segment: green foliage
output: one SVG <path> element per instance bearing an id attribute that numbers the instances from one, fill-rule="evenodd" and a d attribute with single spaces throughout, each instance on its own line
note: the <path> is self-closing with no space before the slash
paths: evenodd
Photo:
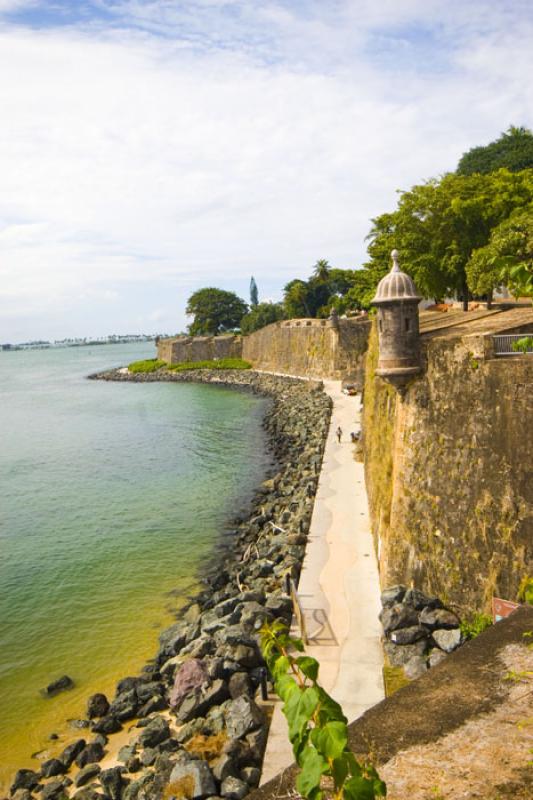
<path id="1" fill-rule="evenodd" d="M 206 369 L 229 370 L 246 370 L 252 367 L 251 363 L 239 358 L 226 358 L 209 361 L 187 362 L 186 361 L 167 366 L 169 370 L 179 372 L 184 371 Z"/>
<path id="2" fill-rule="evenodd" d="M 460 628 L 463 638 L 468 640 L 473 639 L 493 624 L 493 621 L 491 616 L 481 613 L 474 613 L 469 620 L 462 620 L 461 623 Z"/>
<path id="3" fill-rule="evenodd" d="M 246 303 L 233 292 L 208 287 L 197 291 L 190 296 L 186 308 L 186 314 L 194 316 L 194 320 L 188 328 L 190 335 L 214 335 L 239 328 L 241 318 L 249 311 Z"/>
<path id="4" fill-rule="evenodd" d="M 512 172 L 516 172 L 533 167 L 533 134 L 526 128 L 512 126 L 496 140 L 488 145 L 475 147 L 470 150 L 461 157 L 457 170 L 458 175 L 470 175 L 476 173 L 490 173 L 505 168 Z"/>
<path id="5" fill-rule="evenodd" d="M 259 302 L 258 297 L 258 288 L 255 280 L 252 275 L 250 283 L 250 304 L 252 309 L 257 306 Z"/>
<path id="6" fill-rule="evenodd" d="M 371 260 L 364 266 L 371 276 L 370 284 L 373 289 L 390 268 L 390 252 L 395 247 L 400 251 L 402 262 L 423 295 L 439 300 L 451 293 L 466 298 L 469 290 L 480 295 L 501 284 L 501 264 L 489 270 L 489 260 L 477 258 L 477 262 L 470 263 L 477 250 L 487 247 L 496 228 L 520 211 L 526 214 L 533 204 L 533 169 L 515 173 L 502 169 L 495 173 L 484 175 L 477 174 L 466 176 L 449 174 L 438 180 L 432 180 L 401 193 L 397 210 L 380 216 L 373 220 L 368 250 Z M 510 274 L 511 267 L 524 263 L 520 248 L 516 243 L 512 262 L 508 260 Z M 521 246 L 527 253 L 527 234 L 523 233 L 526 243 Z"/>
<path id="7" fill-rule="evenodd" d="M 279 303 L 263 302 L 251 308 L 250 312 L 243 317 L 241 321 L 241 332 L 246 335 L 262 328 L 272 323 L 285 318 L 283 305 Z"/>
<path id="8" fill-rule="evenodd" d="M 495 287 L 502 284 L 507 286 L 515 296 L 533 296 L 533 204 L 526 208 L 516 211 L 494 228 L 486 245 L 474 251 L 466 267 L 466 271 L 469 285 L 473 292 L 480 294 L 488 293 Z"/>
<path id="9" fill-rule="evenodd" d="M 526 575 L 522 580 L 519 587 L 517 598 L 519 602 L 529 603 L 527 604 L 533 605 L 533 577 L 528 576 Z"/>
<path id="10" fill-rule="evenodd" d="M 154 372 L 166 366 L 166 362 L 153 358 L 155 359 L 142 360 L 134 362 L 128 365 L 129 372 L 134 373 L 149 373 Z"/>
<path id="11" fill-rule="evenodd" d="M 297 762 L 301 769 L 296 785 L 298 792 L 310 800 L 322 800 L 326 794 L 338 800 L 370 800 L 386 796 L 386 786 L 370 764 L 360 764 L 348 747 L 348 734 L 347 721 L 340 707 L 317 682 L 319 665 L 315 659 L 298 653 L 303 651 L 302 641 L 290 636 L 287 627 L 279 620 L 261 629 L 262 651 L 273 679 L 276 691 L 284 703 L 283 710 L 288 722 L 290 739 Z M 324 789 L 324 778 L 332 788 Z"/>
<path id="12" fill-rule="evenodd" d="M 311 317 L 327 318 L 334 306 L 340 314 L 350 310 L 362 308 L 358 293 L 351 290 L 358 286 L 362 270 L 348 270 L 331 267 L 326 259 L 321 259 L 315 263 L 311 277 L 306 281 L 296 279 L 285 285 L 283 302 L 286 318 Z"/>
<path id="13" fill-rule="evenodd" d="M 526 336 L 514 342 L 512 346 L 513 351 L 518 352 L 527 353 L 533 352 L 533 336 Z"/>

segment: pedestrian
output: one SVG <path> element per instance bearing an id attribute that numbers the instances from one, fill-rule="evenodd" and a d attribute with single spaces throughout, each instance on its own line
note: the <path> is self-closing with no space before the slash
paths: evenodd
<path id="1" fill-rule="evenodd" d="M 342 433 L 343 433 L 341 428 L 342 427 L 338 426 L 336 433 L 338 440 L 339 443 L 341 443 Z"/>

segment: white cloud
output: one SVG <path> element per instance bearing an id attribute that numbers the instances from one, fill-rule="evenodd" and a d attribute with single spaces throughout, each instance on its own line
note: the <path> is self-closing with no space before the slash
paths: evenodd
<path id="1" fill-rule="evenodd" d="M 183 308 L 189 291 L 207 283 L 237 289 L 245 296 L 252 272 L 269 297 L 293 275 L 305 276 L 314 260 L 323 256 L 339 266 L 355 266 L 363 261 L 369 218 L 395 205 L 395 190 L 454 167 L 464 149 L 495 138 L 508 124 L 533 124 L 533 89 L 530 82 L 532 25 L 522 4 L 411 2 L 258 3 L 197 2 L 113 3 L 113 27 L 101 18 L 41 29 L 6 23 L 0 31 L 0 173 L 2 177 L 0 197 L 0 341 L 12 338 L 13 320 L 23 316 L 29 335 L 47 335 L 46 320 L 73 326 L 78 307 L 94 319 L 93 332 L 107 333 L 110 322 L 101 305 L 113 310 L 123 329 L 133 328 L 146 294 L 146 321 L 176 318 L 174 330 L 184 326 Z M 174 295 L 170 308 L 164 304 L 169 291 Z M 65 335 L 85 332 L 68 328 Z"/>

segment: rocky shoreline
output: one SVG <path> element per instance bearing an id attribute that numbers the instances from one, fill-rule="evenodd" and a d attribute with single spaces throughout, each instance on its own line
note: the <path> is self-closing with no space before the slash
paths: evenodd
<path id="1" fill-rule="evenodd" d="M 331 402 L 319 383 L 247 371 L 206 370 L 175 373 L 167 370 L 134 374 L 121 369 L 91 375 L 91 379 L 138 382 L 163 381 L 210 383 L 248 391 L 272 398 L 264 422 L 276 466 L 273 475 L 256 491 L 249 514 L 233 520 L 227 548 L 218 554 L 204 577 L 205 587 L 183 611 L 181 619 L 161 634 L 159 650 L 138 676 L 121 679 L 111 702 L 102 693 L 88 698 L 87 717 L 91 735 L 67 746 L 59 756 L 43 763 L 40 771 L 18 770 L 9 794 L 14 800 L 75 798 L 82 800 L 170 800 L 174 797 L 242 799 L 259 781 L 269 722 L 256 698 L 265 675 L 258 632 L 263 623 L 278 618 L 291 620 L 292 602 L 286 591 L 287 576 L 298 582 L 331 414 Z M 113 765 L 105 768 L 106 751 L 112 749 L 112 736 L 120 731 L 129 733 L 128 743 L 120 749 Z"/>

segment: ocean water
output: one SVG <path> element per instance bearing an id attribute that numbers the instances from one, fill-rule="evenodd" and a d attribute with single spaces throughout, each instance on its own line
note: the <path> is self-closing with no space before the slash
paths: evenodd
<path id="1" fill-rule="evenodd" d="M 190 384 L 129 384 L 85 380 L 89 373 L 153 356 L 153 344 L 137 345 L 110 345 L 39 351 L 0 352 L 0 788 L 4 788 L 16 768 L 40 766 L 32 754 L 51 757 L 81 733 L 66 721 L 83 718 L 86 699 L 94 691 L 112 692 L 117 679 L 136 672 L 155 653 L 159 631 L 171 623 L 187 595 L 195 591 L 202 567 L 220 544 L 220 531 L 231 514 L 244 506 L 269 465 L 261 422 L 266 400 L 228 389 Z M 75 680 L 75 689 L 44 700 L 39 691 L 65 672 Z M 49 741 L 52 731 L 60 736 L 58 743 Z"/>

